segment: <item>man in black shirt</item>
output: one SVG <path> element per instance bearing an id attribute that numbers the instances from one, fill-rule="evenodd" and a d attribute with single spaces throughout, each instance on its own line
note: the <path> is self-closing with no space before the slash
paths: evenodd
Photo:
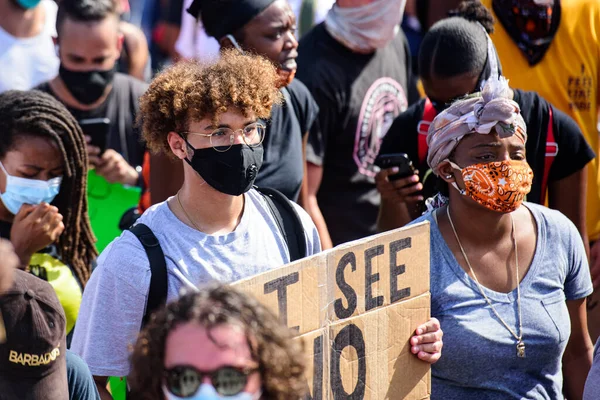
<path id="1" fill-rule="evenodd" d="M 38 89 L 49 93 L 64 103 L 78 121 L 101 118 L 109 118 L 109 136 L 100 139 L 90 137 L 89 141 L 106 143 L 106 150 L 88 144 L 89 163 L 95 167 L 96 173 L 112 183 L 116 182 L 133 186 L 140 182 L 140 172 L 145 148 L 140 142 L 138 133 L 134 126 L 139 97 L 144 93 L 147 87 L 145 83 L 127 75 L 116 73 L 116 63 L 119 58 L 123 43 L 123 37 L 119 32 L 119 18 L 116 3 L 112 0 L 62 0 L 59 4 L 57 19 L 57 48 L 61 63 L 58 76 L 48 82 L 41 84 Z"/>
<path id="2" fill-rule="evenodd" d="M 374 183 L 375 170 L 373 164 L 381 143 L 394 118 L 408 107 L 410 72 L 410 57 L 406 40 L 398 25 L 402 18 L 404 1 L 394 0 L 357 1 L 337 0 L 324 22 L 307 33 L 300 41 L 297 77 L 309 88 L 320 109 L 319 117 L 310 132 L 307 150 L 307 173 L 309 200 L 307 210 L 317 225 L 324 248 L 374 234 L 380 198 Z"/>

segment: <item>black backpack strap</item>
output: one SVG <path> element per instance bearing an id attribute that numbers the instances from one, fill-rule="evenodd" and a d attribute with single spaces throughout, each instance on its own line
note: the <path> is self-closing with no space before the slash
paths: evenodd
<path id="1" fill-rule="evenodd" d="M 158 240 L 150 228 L 144 224 L 139 223 L 129 229 L 139 240 L 143 246 L 149 261 L 151 273 L 151 278 L 145 313 L 143 317 L 142 326 L 147 323 L 152 313 L 166 303 L 168 287 L 167 284 L 167 268 L 164 254 Z"/>
<path id="2" fill-rule="evenodd" d="M 305 231 L 301 219 L 290 200 L 277 190 L 269 188 L 256 188 L 263 195 L 280 230 L 288 247 L 290 258 L 292 262 L 307 256 L 306 251 L 306 245 Z"/>

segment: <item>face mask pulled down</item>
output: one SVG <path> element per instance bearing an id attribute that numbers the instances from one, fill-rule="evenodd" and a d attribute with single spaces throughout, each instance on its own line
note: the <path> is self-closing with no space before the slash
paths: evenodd
<path id="1" fill-rule="evenodd" d="M 47 181 L 22 178 L 9 175 L 1 162 L 0 168 L 4 173 L 6 177 L 6 187 L 4 193 L 0 194 L 0 199 L 4 205 L 11 214 L 16 215 L 24 204 L 35 205 L 41 204 L 42 202 L 51 203 L 59 192 L 62 181 L 62 177 L 58 177 Z"/>
<path id="2" fill-rule="evenodd" d="M 238 144 L 234 145 L 228 150 L 220 153 L 213 148 L 194 149 L 186 140 L 186 144 L 193 150 L 193 155 L 191 159 L 185 158 L 186 162 L 213 188 L 222 193 L 234 196 L 238 196 L 250 190 L 253 186 L 263 161 L 263 149 L 262 144 L 256 147 L 250 147 L 244 144 Z"/>
<path id="3" fill-rule="evenodd" d="M 504 213 L 514 212 L 520 206 L 531 189 L 533 177 L 533 172 L 525 161 L 510 160 L 506 161 L 477 164 L 461 168 L 453 162 L 449 161 L 453 169 L 460 170 L 466 189 L 460 189 L 456 182 L 452 182 L 452 186 L 462 194 L 468 196 L 479 204 L 493 211 Z"/>
<path id="4" fill-rule="evenodd" d="M 344 8 L 334 5 L 327 15 L 325 22 L 325 26 L 328 32 L 338 41 L 348 48 L 359 53 L 369 54 L 389 43 L 399 31 L 399 27 L 404 11 L 406 0 L 375 0 L 369 4 L 360 7 Z"/>

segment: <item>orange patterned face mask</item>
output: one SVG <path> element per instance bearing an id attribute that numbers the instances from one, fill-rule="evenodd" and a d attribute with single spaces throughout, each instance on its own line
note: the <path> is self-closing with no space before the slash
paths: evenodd
<path id="1" fill-rule="evenodd" d="M 526 161 L 509 160 L 505 161 L 471 165 L 462 169 L 450 161 L 452 167 L 461 171 L 466 189 L 459 189 L 455 181 L 451 184 L 462 194 L 471 197 L 474 201 L 491 210 L 504 213 L 512 212 L 520 206 L 531 189 L 533 177 L 533 172 Z"/>

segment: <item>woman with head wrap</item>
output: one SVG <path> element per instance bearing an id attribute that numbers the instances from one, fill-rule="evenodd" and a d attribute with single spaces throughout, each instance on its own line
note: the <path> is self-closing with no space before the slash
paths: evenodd
<path id="1" fill-rule="evenodd" d="M 277 189 L 293 201 L 301 200 L 300 191 L 304 176 L 304 152 L 307 133 L 317 116 L 318 108 L 309 92 L 301 82 L 293 79 L 295 74 L 298 43 L 295 36 L 296 24 L 295 16 L 287 0 L 195 0 L 187 11 L 201 22 L 208 35 L 218 40 L 222 49 L 233 48 L 263 56 L 273 63 L 277 69 L 279 80 L 278 84 L 284 100 L 283 104 L 275 106 L 267 123 L 267 130 L 264 142 L 264 161 L 256 182 L 257 186 Z M 174 194 L 178 187 L 180 170 L 171 164 L 162 162 L 156 168 L 152 168 L 151 185 L 153 203 Z M 155 167 L 158 161 L 152 160 Z M 164 182 L 174 182 L 171 185 Z"/>
<path id="2" fill-rule="evenodd" d="M 592 345 L 587 329 L 586 297 L 593 291 L 583 242 L 574 225 L 560 213 L 535 204 L 523 202 L 531 187 L 533 174 L 526 160 L 527 128 L 517 103 L 510 99 L 510 91 L 505 80 L 501 78 L 487 83 L 482 93 L 456 102 L 434 119 L 427 137 L 429 148 L 428 163 L 434 173 L 449 185 L 449 197 L 440 195 L 429 204 L 431 210 L 415 222 L 427 221 L 431 222 L 431 315 L 439 319 L 444 330 L 445 354 L 432 368 L 432 399 L 517 399 L 528 398 L 563 399 L 563 392 L 570 398 L 581 398 L 585 377 L 591 365 Z"/>
<path id="3" fill-rule="evenodd" d="M 382 170 L 377 177 L 378 188 L 382 196 L 382 204 L 380 209 L 379 230 L 386 230 L 396 228 L 419 216 L 425 209 L 423 200 L 434 195 L 440 189 L 447 185 L 438 185 L 426 162 L 427 148 L 425 141 L 428 127 L 434 117 L 455 99 L 480 90 L 484 81 L 501 73 L 495 49 L 486 32 L 493 32 L 493 19 L 489 11 L 477 0 L 462 2 L 455 16 L 436 23 L 425 36 L 419 52 L 419 74 L 428 97 L 411 106 L 394 121 L 381 146 L 380 154 L 406 152 L 420 174 L 397 180 L 388 178 L 393 170 Z M 583 239 L 587 244 L 586 215 L 586 186 L 587 164 L 595 157 L 576 122 L 536 93 L 513 89 L 508 96 L 520 106 L 523 119 L 528 127 L 527 160 L 534 173 L 531 192 L 527 195 L 527 201 L 539 204 L 545 204 L 564 213 L 577 227 Z"/>

